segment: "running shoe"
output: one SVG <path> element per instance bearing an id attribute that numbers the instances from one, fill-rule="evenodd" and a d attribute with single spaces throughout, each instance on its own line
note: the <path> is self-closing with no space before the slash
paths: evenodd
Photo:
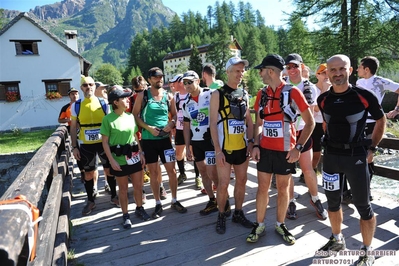
<path id="1" fill-rule="evenodd" d="M 187 176 L 184 174 L 179 174 L 178 179 L 178 185 L 180 185 L 186 181 L 187 180 Z"/>
<path id="2" fill-rule="evenodd" d="M 327 251 L 325 252 L 332 251 L 336 251 L 336 252 L 341 250 L 345 250 L 346 248 L 345 240 L 342 236 L 342 238 L 340 241 L 336 240 L 336 239 L 332 234 L 328 242 L 322 247 L 317 251 Z"/>
<path id="3" fill-rule="evenodd" d="M 320 200 L 317 200 L 315 203 L 311 198 L 310 201 L 311 205 L 315 208 L 316 212 L 316 214 L 319 219 L 326 220 L 328 216 L 328 212 L 324 209 L 323 205 L 322 205 Z"/>
<path id="4" fill-rule="evenodd" d="M 276 175 L 274 174 L 272 175 L 272 179 L 271 183 L 273 188 L 277 189 L 276 179 Z"/>
<path id="5" fill-rule="evenodd" d="M 142 204 L 144 205 L 145 204 L 147 199 L 146 197 L 146 193 L 143 189 L 142 191 Z"/>
<path id="6" fill-rule="evenodd" d="M 254 243 L 258 241 L 259 237 L 265 235 L 265 225 L 261 226 L 258 225 L 260 224 L 256 222 L 253 224 L 253 228 L 250 234 L 247 236 L 246 241 L 250 243 Z"/>
<path id="7" fill-rule="evenodd" d="M 136 207 L 135 211 L 135 215 L 145 221 L 151 220 L 150 219 L 150 217 L 146 212 L 142 206 L 140 207 Z"/>
<path id="8" fill-rule="evenodd" d="M 156 204 L 154 212 L 152 214 L 152 218 L 155 219 L 159 218 L 163 210 L 163 209 L 161 204 Z"/>
<path id="9" fill-rule="evenodd" d="M 232 222 L 241 224 L 243 226 L 247 228 L 252 228 L 254 224 L 254 223 L 247 219 L 244 214 L 242 210 L 235 210 L 232 217 Z"/>
<path id="10" fill-rule="evenodd" d="M 131 220 L 130 219 L 129 214 L 124 214 L 123 217 L 123 227 L 126 229 L 130 229 L 132 226 Z"/>
<path id="11" fill-rule="evenodd" d="M 110 203 L 113 205 L 117 205 L 115 206 L 120 207 L 118 196 L 116 196 L 112 198 L 111 199 Z"/>
<path id="12" fill-rule="evenodd" d="M 111 190 L 109 184 L 106 182 L 104 186 L 104 190 L 109 193 L 111 193 Z"/>
<path id="13" fill-rule="evenodd" d="M 231 215 L 231 206 L 229 200 L 227 199 L 225 206 L 225 216 L 228 217 Z"/>
<path id="14" fill-rule="evenodd" d="M 187 209 L 181 205 L 182 204 L 178 201 L 175 201 L 177 202 L 171 204 L 171 208 L 175 210 L 180 213 L 186 213 L 187 211 Z"/>
<path id="15" fill-rule="evenodd" d="M 200 190 L 203 188 L 202 178 L 200 177 L 196 177 L 195 180 L 196 187 L 199 191 Z"/>
<path id="16" fill-rule="evenodd" d="M 276 233 L 280 234 L 285 242 L 286 242 L 291 245 L 295 244 L 295 237 L 289 232 L 284 223 L 283 223 L 279 226 L 276 225 L 275 228 Z"/>
<path id="17" fill-rule="evenodd" d="M 96 198 L 99 194 L 98 189 L 95 187 L 93 187 L 93 195 L 92 193 L 93 199 L 97 199 Z"/>
<path id="18" fill-rule="evenodd" d="M 296 220 L 297 218 L 296 206 L 295 202 L 290 202 L 288 208 L 286 216 L 286 218 L 292 220 Z"/>
<path id="19" fill-rule="evenodd" d="M 150 178 L 149 171 L 144 171 L 143 178 L 144 183 L 148 183 L 150 180 Z"/>
<path id="20" fill-rule="evenodd" d="M 361 248 L 361 250 L 360 252 L 364 254 L 363 256 L 359 256 L 359 259 L 352 264 L 355 266 L 369 266 L 373 265 L 375 261 L 375 257 L 373 255 L 369 255 L 366 248 Z"/>
<path id="21" fill-rule="evenodd" d="M 166 200 L 167 198 L 167 194 L 166 190 L 162 185 L 160 188 L 160 199 L 162 200 Z"/>
<path id="22" fill-rule="evenodd" d="M 219 213 L 216 225 L 216 232 L 219 234 L 224 234 L 226 230 L 226 217 L 225 213 L 220 213 L 219 211 Z"/>
<path id="23" fill-rule="evenodd" d="M 92 210 L 96 207 L 96 204 L 93 202 L 92 201 L 88 201 L 86 205 L 85 206 L 82 211 L 82 215 L 86 215 L 90 214 Z"/>
<path id="24" fill-rule="evenodd" d="M 216 199 L 210 199 L 207 204 L 205 208 L 206 209 L 200 210 L 200 215 L 202 215 L 204 216 L 214 212 L 217 212 L 218 210 Z"/>

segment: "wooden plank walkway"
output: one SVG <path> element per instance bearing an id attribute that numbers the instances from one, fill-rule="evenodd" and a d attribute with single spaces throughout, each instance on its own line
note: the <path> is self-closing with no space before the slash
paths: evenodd
<path id="1" fill-rule="evenodd" d="M 101 171 L 99 186 L 100 194 L 95 202 L 97 206 L 89 216 L 82 217 L 81 212 L 86 200 L 83 185 L 78 178 L 74 177 L 71 217 L 73 223 L 71 244 L 69 249 L 73 251 L 75 258 L 69 265 L 226 265 L 314 265 L 324 264 L 348 265 L 359 256 L 354 254 L 318 260 L 314 256 L 316 250 L 326 243 L 331 233 L 328 220 L 324 221 L 318 220 L 310 204 L 306 186 L 294 178 L 296 182 L 295 191 L 301 195 L 297 200 L 298 219 L 294 221 L 286 220 L 287 226 L 297 239 L 296 244 L 292 246 L 286 245 L 278 234 L 273 231 L 276 218 L 276 189 L 271 188 L 269 205 L 266 218 L 266 234 L 256 243 L 247 243 L 245 239 L 251 230 L 234 223 L 228 217 L 226 234 L 220 235 L 215 232 L 217 213 L 200 217 L 199 212 L 207 203 L 208 197 L 195 190 L 194 176 L 191 163 L 186 165 L 188 180 L 178 188 L 178 200 L 189 210 L 184 215 L 170 209 L 170 193 L 163 203 L 164 211 L 161 218 L 144 222 L 135 217 L 134 212 L 135 207 L 132 194 L 133 188 L 129 186 L 129 211 L 133 225 L 133 229 L 127 230 L 123 229 L 120 209 L 109 204 L 110 196 L 103 190 L 104 178 Z M 399 265 L 399 200 L 374 193 L 373 207 L 377 215 L 378 226 L 373 243 L 374 250 L 391 250 L 391 256 L 378 256 L 374 265 Z M 343 206 L 344 214 L 343 233 L 346 239 L 347 250 L 357 251 L 360 246 L 360 239 L 358 215 L 353 205 Z M 250 220 L 255 220 L 255 202 L 257 187 L 255 163 L 251 162 L 248 171 L 248 178 L 244 211 Z M 147 194 L 147 202 L 144 206 L 150 216 L 155 206 L 148 182 L 144 187 Z M 229 194 L 233 195 L 234 178 L 229 189 Z M 326 199 L 323 193 L 319 193 L 325 207 Z M 229 198 L 233 208 L 235 199 Z M 163 170 L 163 181 L 168 179 Z M 168 182 L 163 182 L 168 191 Z"/>

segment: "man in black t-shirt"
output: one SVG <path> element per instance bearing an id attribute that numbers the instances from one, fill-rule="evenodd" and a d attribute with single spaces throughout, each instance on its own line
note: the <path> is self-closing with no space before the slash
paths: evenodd
<path id="1" fill-rule="evenodd" d="M 352 187 L 353 202 L 360 215 L 360 229 L 363 243 L 361 248 L 364 253 L 353 265 L 373 265 L 374 257 L 367 253 L 370 249 L 376 226 L 376 219 L 369 200 L 369 175 L 367 159 L 372 153 L 382 138 L 385 128 L 386 118 L 376 96 L 367 90 L 353 86 L 349 84 L 349 77 L 352 71 L 349 58 L 344 55 L 336 55 L 327 60 L 327 73 L 332 85 L 331 89 L 318 97 L 317 102 L 323 117 L 325 126 L 323 166 L 323 186 L 328 203 L 328 209 L 332 231 L 332 235 L 327 244 L 320 248 L 318 252 L 340 251 L 346 248 L 345 241 L 341 231 L 343 216 L 341 206 L 342 187 L 344 174 Z M 368 112 L 376 121 L 376 125 L 373 131 L 371 139 L 366 139 L 364 132 Z"/>

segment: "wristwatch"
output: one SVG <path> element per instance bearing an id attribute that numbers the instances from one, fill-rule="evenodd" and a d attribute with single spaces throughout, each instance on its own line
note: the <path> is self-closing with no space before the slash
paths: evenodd
<path id="1" fill-rule="evenodd" d="M 253 139 L 248 139 L 248 143 L 254 143 L 254 139 L 252 138 Z"/>
<path id="2" fill-rule="evenodd" d="M 301 152 L 303 150 L 304 146 L 300 144 L 296 144 L 295 146 L 295 150 L 296 149 Z"/>
<path id="3" fill-rule="evenodd" d="M 375 146 L 371 146 L 367 149 L 374 153 L 378 150 L 377 149 Z"/>
<path id="4" fill-rule="evenodd" d="M 394 109 L 394 111 L 399 112 L 399 106 L 396 106 Z"/>

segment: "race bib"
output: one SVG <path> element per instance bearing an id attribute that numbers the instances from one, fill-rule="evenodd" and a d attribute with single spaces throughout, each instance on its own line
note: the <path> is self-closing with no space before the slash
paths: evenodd
<path id="1" fill-rule="evenodd" d="M 139 162 L 140 162 L 140 156 L 139 152 L 133 152 L 131 156 L 131 158 L 128 158 L 126 155 L 126 161 L 128 165 L 133 165 Z"/>
<path id="2" fill-rule="evenodd" d="M 228 133 L 231 134 L 241 134 L 245 133 L 245 126 L 244 122 L 246 121 L 242 121 L 230 119 L 229 121 L 228 119 Z"/>
<path id="3" fill-rule="evenodd" d="M 338 173 L 332 174 L 328 174 L 324 172 L 322 174 L 323 181 L 322 186 L 325 190 L 330 191 L 336 191 L 340 189 L 340 177 Z"/>
<path id="4" fill-rule="evenodd" d="M 101 138 L 100 129 L 89 129 L 84 131 L 85 140 L 89 142 L 92 141 L 96 141 L 101 140 Z"/>
<path id="5" fill-rule="evenodd" d="M 283 137 L 283 133 L 282 122 L 280 121 L 264 121 L 263 128 L 263 136 L 271 138 L 279 138 Z"/>
<path id="6" fill-rule="evenodd" d="M 216 164 L 215 151 L 205 151 L 205 165 L 214 165 Z"/>
<path id="7" fill-rule="evenodd" d="M 184 123 L 184 119 L 182 110 L 179 110 L 177 116 L 177 121 L 176 128 L 180 130 L 183 130 Z"/>
<path id="8" fill-rule="evenodd" d="M 171 162 L 172 162 L 176 161 L 175 156 L 175 150 L 173 149 L 168 149 L 170 150 L 165 150 L 164 153 L 166 163 Z"/>

